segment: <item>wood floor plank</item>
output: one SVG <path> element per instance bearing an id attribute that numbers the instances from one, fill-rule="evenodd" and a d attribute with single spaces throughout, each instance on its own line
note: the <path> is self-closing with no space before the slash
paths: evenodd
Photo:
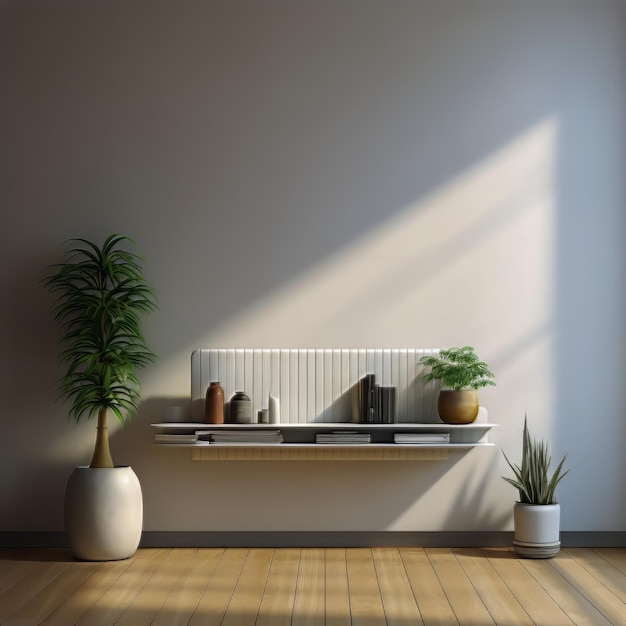
<path id="1" fill-rule="evenodd" d="M 356 626 L 373 626 L 386 624 L 383 605 L 371 549 L 367 548 L 355 548 L 347 551 L 347 559 L 348 579 L 352 620 L 352 624 Z"/>
<path id="2" fill-rule="evenodd" d="M 38 567 L 33 570 L 30 575 L 21 579 L 17 584 L 11 587 L 0 596 L 0 622 L 5 621 L 19 610 L 66 570 L 71 566 L 69 562 L 44 562 L 38 564 Z"/>
<path id="3" fill-rule="evenodd" d="M 626 623 L 626 606 L 623 601 L 603 585 L 566 552 L 562 551 L 549 561 L 549 564 L 583 594 L 609 622 L 616 624 Z"/>
<path id="4" fill-rule="evenodd" d="M 170 594 L 178 584 L 196 551 L 191 548 L 181 548 L 174 550 L 170 550 L 166 557 L 134 597 L 116 624 L 116 626 L 149 626 L 167 600 Z"/>
<path id="5" fill-rule="evenodd" d="M 458 623 L 455 615 L 438 578 L 423 548 L 402 548 L 400 552 L 410 584 L 425 626 L 448 626 Z"/>
<path id="6" fill-rule="evenodd" d="M 373 548 L 372 553 L 383 603 L 384 611 L 388 626 L 404 626 L 408 624 L 415 625 L 424 624 L 422 619 L 399 552 L 398 548 Z"/>
<path id="7" fill-rule="evenodd" d="M 292 623 L 293 626 L 324 626 L 325 614 L 325 550 L 318 548 L 302 548 L 300 555 L 300 562 L 294 599 Z"/>
<path id="8" fill-rule="evenodd" d="M 532 620 L 490 563 L 483 555 L 479 549 L 452 549 L 452 551 L 495 622 L 509 626 L 520 625 L 533 625 Z"/>
<path id="9" fill-rule="evenodd" d="M 215 570 L 224 553 L 224 548 L 201 548 L 196 550 L 178 583 L 161 608 L 152 623 L 153 626 L 171 626 L 186 625 L 191 618 L 202 596 L 211 580 Z"/>
<path id="10" fill-rule="evenodd" d="M 575 624 L 592 624 L 596 626 L 610 626 L 610 622 L 580 593 L 558 572 L 551 566 L 549 562 L 542 559 L 520 559 L 520 562 L 524 567 L 559 606 Z"/>
<path id="11" fill-rule="evenodd" d="M 210 583 L 205 590 L 189 622 L 189 626 L 216 626 L 221 624 L 225 615 L 248 553 L 248 549 L 242 548 L 233 548 L 225 551 L 216 568 Z"/>
<path id="12" fill-rule="evenodd" d="M 6 626 L 18 626 L 22 624 L 40 624 L 58 608 L 67 598 L 71 597 L 80 586 L 93 574 L 99 569 L 101 563 L 79 562 L 67 568 L 36 595 L 26 603 L 5 622 Z"/>
<path id="13" fill-rule="evenodd" d="M 462 625 L 481 626 L 495 623 L 484 604 L 451 550 L 447 548 L 428 548 L 426 553 L 441 584 L 458 621 Z"/>
<path id="14" fill-rule="evenodd" d="M 273 556 L 273 549 L 255 549 L 249 551 L 231 598 L 227 612 L 222 622 L 223 626 L 239 626 L 254 625 L 260 606 Z"/>
<path id="15" fill-rule="evenodd" d="M 143 549 L 138 551 L 129 567 L 117 578 L 111 586 L 82 617 L 78 624 L 89 626 L 109 626 L 117 622 L 133 599 L 169 554 L 170 549 Z"/>
<path id="16" fill-rule="evenodd" d="M 573 622 L 528 571 L 510 549 L 489 549 L 482 549 L 482 551 L 502 579 L 509 588 L 537 626 L 570 626 Z"/>
<path id="17" fill-rule="evenodd" d="M 351 626 L 351 620 L 350 601 L 348 583 L 346 552 L 346 548 L 331 548 L 325 550 L 325 604 L 326 626 Z"/>
<path id="18" fill-rule="evenodd" d="M 300 560 L 300 549 L 279 548 L 275 549 L 264 593 L 259 610 L 256 626 L 290 626 L 293 611 L 298 571 Z"/>
<path id="19" fill-rule="evenodd" d="M 114 583 L 124 571 L 128 569 L 137 555 L 129 559 L 104 563 L 68 598 L 62 604 L 41 623 L 47 626 L 66 626 L 70 624 L 76 624 L 98 600 Z"/>
<path id="20" fill-rule="evenodd" d="M 31 574 L 41 564 L 37 561 L 31 560 L 32 561 L 11 560 L 0 560 L 0 596 L 13 587 L 23 579 Z"/>
<path id="21" fill-rule="evenodd" d="M 594 548 L 593 551 L 604 559 L 626 576 L 626 548 Z"/>
<path id="22" fill-rule="evenodd" d="M 563 553 L 568 555 L 573 558 L 585 569 L 613 593 L 623 602 L 626 602 L 626 575 L 601 556 L 591 549 L 581 548 L 570 549 L 562 550 Z"/>

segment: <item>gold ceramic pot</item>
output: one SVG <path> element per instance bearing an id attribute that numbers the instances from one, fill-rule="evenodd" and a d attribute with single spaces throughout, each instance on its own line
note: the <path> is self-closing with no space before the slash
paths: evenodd
<path id="1" fill-rule="evenodd" d="M 440 390 L 438 398 L 438 413 L 443 422 L 450 424 L 465 424 L 473 422 L 477 417 L 479 408 L 478 393 L 476 389 L 458 390 Z"/>

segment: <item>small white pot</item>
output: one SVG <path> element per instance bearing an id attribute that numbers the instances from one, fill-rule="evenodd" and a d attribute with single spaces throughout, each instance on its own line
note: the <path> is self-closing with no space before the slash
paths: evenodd
<path id="1" fill-rule="evenodd" d="M 514 547 L 517 553 L 525 557 L 548 558 L 558 553 L 560 546 L 560 504 L 542 505 L 535 505 L 516 502 L 514 506 Z"/>
<path id="2" fill-rule="evenodd" d="M 99 561 L 117 560 L 128 558 L 136 552 L 141 538 L 143 518 L 143 503 L 140 483 L 134 471 L 129 466 L 121 466 L 113 468 L 92 468 L 81 466 L 75 468 L 68 481 L 65 494 L 65 526 L 71 548 L 75 556 L 80 560 Z"/>

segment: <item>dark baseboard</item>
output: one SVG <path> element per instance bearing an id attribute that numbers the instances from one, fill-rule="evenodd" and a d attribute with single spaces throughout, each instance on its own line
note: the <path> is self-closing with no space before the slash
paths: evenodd
<path id="1" fill-rule="evenodd" d="M 506 547 L 512 544 L 513 533 L 508 531 L 482 532 L 353 532 L 346 531 L 330 532 L 213 532 L 143 531 L 140 547 L 410 547 Z M 65 532 L 0 532 L 0 548 L 68 548 L 68 542 Z M 626 547 L 626 532 L 580 532 L 562 531 L 561 536 L 562 547 Z"/>

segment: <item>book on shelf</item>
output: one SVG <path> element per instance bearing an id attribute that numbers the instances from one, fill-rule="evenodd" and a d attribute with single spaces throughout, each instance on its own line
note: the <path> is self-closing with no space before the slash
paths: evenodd
<path id="1" fill-rule="evenodd" d="M 423 433 L 401 432 L 396 432 L 394 435 L 394 443 L 411 444 L 437 443 L 446 444 L 450 442 L 450 433 Z"/>
<path id="2" fill-rule="evenodd" d="M 320 433 L 316 433 L 316 444 L 367 444 L 371 443 L 371 434 L 362 432 L 350 431 L 332 431 L 334 432 Z"/>
<path id="3" fill-rule="evenodd" d="M 197 441 L 197 434 L 190 434 L 158 433 L 154 435 L 154 439 L 155 443 L 193 443 Z"/>

